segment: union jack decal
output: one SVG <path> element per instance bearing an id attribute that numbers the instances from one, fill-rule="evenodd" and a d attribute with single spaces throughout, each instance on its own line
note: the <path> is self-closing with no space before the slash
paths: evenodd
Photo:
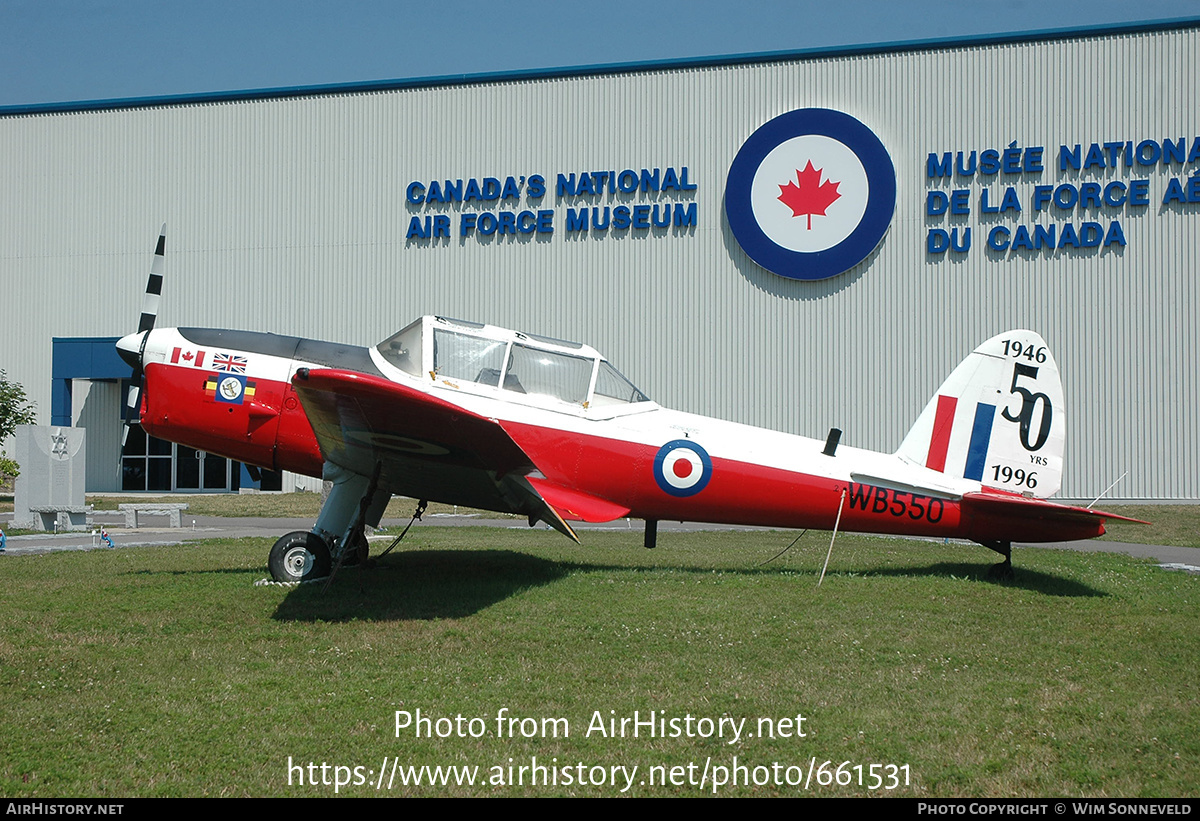
<path id="1" fill-rule="evenodd" d="M 223 353 L 218 353 L 213 356 L 212 363 L 212 367 L 220 371 L 245 374 L 248 362 L 246 357 L 242 356 Z"/>

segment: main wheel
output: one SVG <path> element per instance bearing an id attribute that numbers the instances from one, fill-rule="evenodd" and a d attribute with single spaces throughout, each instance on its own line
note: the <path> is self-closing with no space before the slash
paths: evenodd
<path id="1" fill-rule="evenodd" d="M 323 539 L 316 535 L 305 531 L 296 531 L 285 535 L 279 539 L 271 549 L 269 557 L 269 567 L 272 577 L 279 582 L 297 582 L 324 577 L 329 574 L 331 566 L 329 550 Z"/>

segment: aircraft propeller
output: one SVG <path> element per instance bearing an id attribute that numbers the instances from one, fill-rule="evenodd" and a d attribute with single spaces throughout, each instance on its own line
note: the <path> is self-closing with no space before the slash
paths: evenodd
<path id="1" fill-rule="evenodd" d="M 140 394 L 144 375 L 143 356 L 150 332 L 155 326 L 161 294 L 165 256 L 165 241 L 166 223 L 161 228 L 145 293 L 137 332 L 123 337 L 117 344 L 119 355 L 133 370 L 127 401 L 127 411 L 122 434 L 122 447 L 124 447 L 130 428 L 129 418 L 137 416 L 140 406 Z"/>

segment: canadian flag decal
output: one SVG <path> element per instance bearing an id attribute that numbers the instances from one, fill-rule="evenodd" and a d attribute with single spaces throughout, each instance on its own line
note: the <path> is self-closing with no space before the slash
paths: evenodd
<path id="1" fill-rule="evenodd" d="M 190 350 L 186 350 L 176 347 L 172 351 L 171 364 L 179 364 L 182 359 L 184 364 L 188 364 L 198 368 L 203 367 L 203 363 L 205 355 L 205 351 L 201 349 L 194 353 Z"/>

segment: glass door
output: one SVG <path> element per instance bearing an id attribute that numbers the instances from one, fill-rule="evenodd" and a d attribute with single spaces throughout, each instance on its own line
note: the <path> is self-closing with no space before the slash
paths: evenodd
<path id="1" fill-rule="evenodd" d="M 226 491 L 231 489 L 231 476 L 233 472 L 230 460 L 203 451 L 181 445 L 173 445 L 174 453 L 174 490 L 187 492 L 212 491 Z"/>
<path id="2" fill-rule="evenodd" d="M 172 487 L 172 475 L 173 447 L 171 443 L 146 435 L 140 425 L 134 424 L 129 427 L 127 439 L 122 454 L 122 489 L 128 491 L 170 491 Z"/>

